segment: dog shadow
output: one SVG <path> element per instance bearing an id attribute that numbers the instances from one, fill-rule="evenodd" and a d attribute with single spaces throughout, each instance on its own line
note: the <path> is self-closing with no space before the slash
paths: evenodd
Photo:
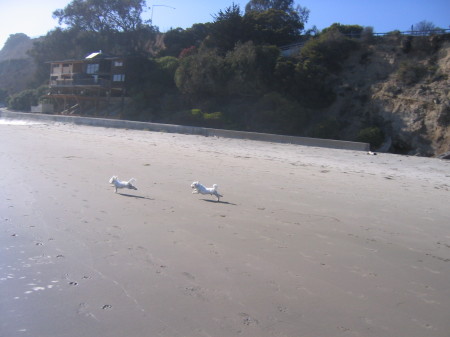
<path id="1" fill-rule="evenodd" d="M 147 197 L 136 195 L 127 194 L 123 193 L 116 193 L 122 196 L 133 198 L 139 199 L 154 200 L 154 199 Z"/>
<path id="2" fill-rule="evenodd" d="M 236 206 L 237 204 L 232 203 L 224 201 L 219 201 L 208 199 L 200 199 L 206 202 L 217 203 L 231 205 Z"/>

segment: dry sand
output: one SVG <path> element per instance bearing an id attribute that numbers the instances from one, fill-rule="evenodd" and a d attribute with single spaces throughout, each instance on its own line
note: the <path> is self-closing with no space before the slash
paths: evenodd
<path id="1" fill-rule="evenodd" d="M 444 160 L 381 154 L 373 156 L 360 152 L 218 138 L 56 124 L 8 123 L 0 125 L 0 300 L 0 336 L 60 337 L 91 336 L 125 337 L 164 336 L 170 337 L 193 336 L 233 337 L 238 336 L 333 336 L 449 337 L 450 330 L 450 163 Z M 196 179 L 207 185 L 218 184 L 224 202 L 214 202 L 214 197 L 191 194 L 190 183 Z M 115 194 L 108 180 L 113 174 L 125 179 L 136 177 L 138 190 Z"/>

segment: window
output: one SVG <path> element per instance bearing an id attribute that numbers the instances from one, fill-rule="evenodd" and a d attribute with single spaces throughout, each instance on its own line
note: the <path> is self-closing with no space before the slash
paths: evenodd
<path id="1" fill-rule="evenodd" d="M 125 75 L 123 74 L 114 74 L 113 77 L 113 82 L 124 82 L 125 80 Z"/>
<path id="2" fill-rule="evenodd" d="M 52 64 L 52 73 L 61 73 L 61 71 L 60 64 Z"/>
<path id="3" fill-rule="evenodd" d="M 71 71 L 71 64 L 68 64 L 66 63 L 62 65 L 63 69 L 62 67 L 62 73 L 65 74 L 69 74 Z"/>
<path id="4" fill-rule="evenodd" d="M 123 65 L 123 61 L 114 61 L 114 67 L 122 67 Z"/>
<path id="5" fill-rule="evenodd" d="M 86 73 L 89 74 L 93 74 L 98 73 L 99 69 L 99 64 L 87 64 L 87 68 Z"/>

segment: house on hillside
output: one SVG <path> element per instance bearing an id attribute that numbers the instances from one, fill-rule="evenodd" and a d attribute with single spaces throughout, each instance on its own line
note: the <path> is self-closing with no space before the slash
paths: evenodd
<path id="1" fill-rule="evenodd" d="M 126 80 L 125 57 L 110 56 L 100 51 L 91 54 L 82 59 L 77 59 L 58 61 L 49 61 L 50 67 L 49 92 L 45 101 L 53 104 L 55 112 L 64 113 L 88 113 L 96 114 L 100 111 L 106 109 L 117 110 L 119 106 L 122 106 L 126 96 L 125 81 Z"/>

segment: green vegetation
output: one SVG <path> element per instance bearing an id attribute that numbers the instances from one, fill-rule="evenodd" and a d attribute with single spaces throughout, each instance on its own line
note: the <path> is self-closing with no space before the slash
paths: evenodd
<path id="1" fill-rule="evenodd" d="M 5 103 L 7 100 L 8 96 L 8 92 L 4 89 L 0 89 L 0 103 Z"/>
<path id="2" fill-rule="evenodd" d="M 406 62 L 401 64 L 399 68 L 397 74 L 399 82 L 400 81 L 407 85 L 412 85 L 420 81 L 427 73 L 427 68 L 423 65 L 410 62 L 406 63 Z"/>
<path id="3" fill-rule="evenodd" d="M 384 140 L 385 136 L 383 132 L 379 127 L 373 126 L 371 127 L 365 128 L 361 130 L 360 131 L 357 136 L 357 141 L 368 143 L 369 143 L 372 149 L 375 149 L 381 146 Z"/>
<path id="4" fill-rule="evenodd" d="M 439 125 L 443 126 L 447 126 L 450 125 L 450 105 L 446 104 L 441 107 L 439 116 L 438 121 Z"/>
<path id="5" fill-rule="evenodd" d="M 8 106 L 12 109 L 22 111 L 30 111 L 31 107 L 39 104 L 41 98 L 47 90 L 46 86 L 42 86 L 37 89 L 28 89 L 21 92 L 17 94 L 10 96 L 8 102 Z"/>

